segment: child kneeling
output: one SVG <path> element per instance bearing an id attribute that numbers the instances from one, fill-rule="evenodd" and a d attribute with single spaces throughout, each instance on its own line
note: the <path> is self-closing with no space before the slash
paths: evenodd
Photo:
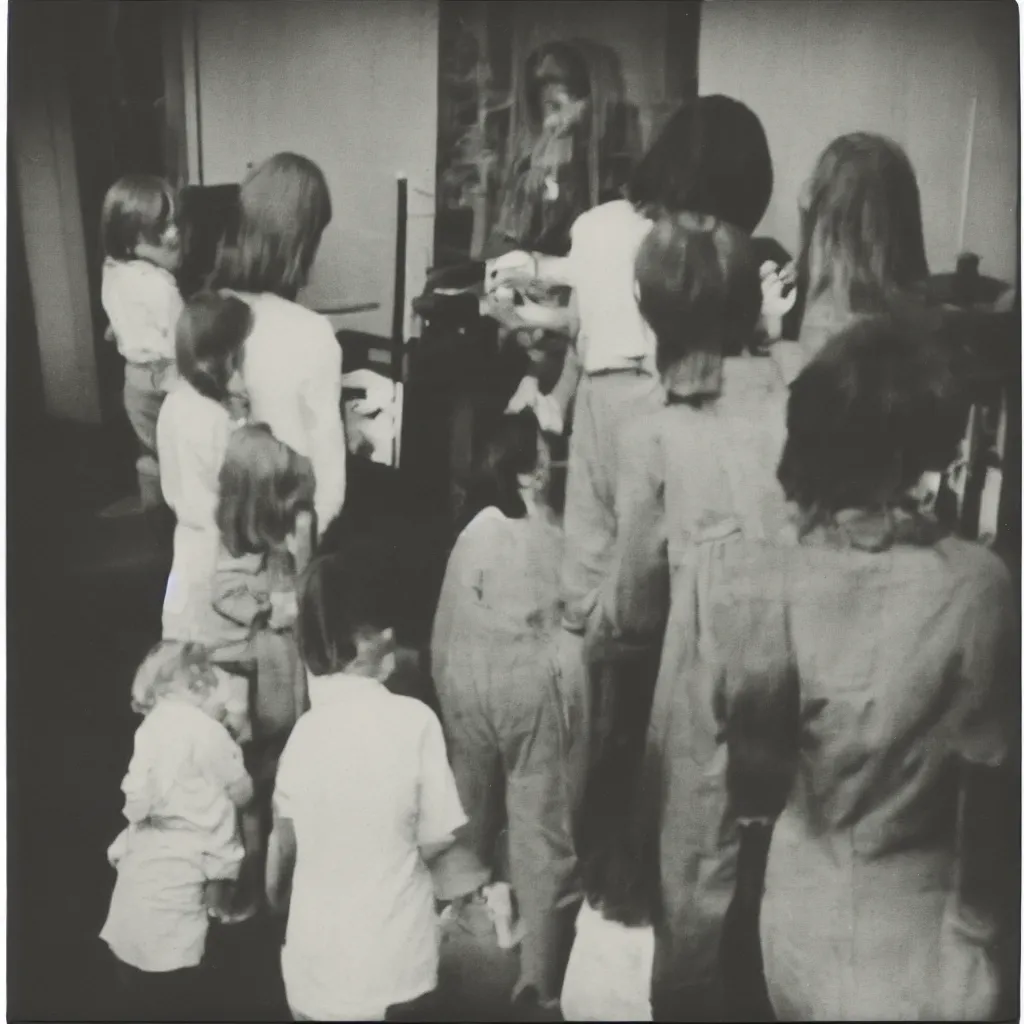
<path id="1" fill-rule="evenodd" d="M 289 914 L 281 963 L 289 1005 L 296 1020 L 359 1020 L 412 1019 L 409 1004 L 420 1005 L 424 1019 L 437 1019 L 421 1003 L 437 986 L 439 929 L 430 865 L 454 851 L 455 832 L 467 823 L 448 762 L 440 723 L 432 711 L 419 701 L 390 693 L 384 683 L 394 667 L 394 643 L 380 572 L 336 555 L 317 559 L 310 565 L 299 597 L 298 638 L 307 669 L 311 709 L 298 720 L 280 759 L 274 798 L 274 826 L 268 853 L 267 894 L 271 907 Z M 470 892 L 487 878 L 481 871 L 453 891 Z"/>
<path id="2" fill-rule="evenodd" d="M 101 937 L 114 955 L 134 1020 L 187 1019 L 186 1007 L 195 1007 L 197 976 L 204 955 L 209 916 L 220 916 L 229 903 L 243 858 L 237 812 L 252 799 L 252 782 L 244 767 L 240 748 L 224 727 L 223 690 L 202 646 L 165 640 L 150 653 L 139 668 L 132 689 L 133 708 L 146 717 L 135 735 L 134 752 L 122 786 L 128 825 L 111 846 L 108 855 L 118 874 Z"/>

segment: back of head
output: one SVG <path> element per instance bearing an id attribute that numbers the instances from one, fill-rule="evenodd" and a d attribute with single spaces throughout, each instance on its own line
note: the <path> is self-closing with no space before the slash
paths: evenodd
<path id="1" fill-rule="evenodd" d="M 216 519 L 224 545 L 232 555 L 263 554 L 281 546 L 294 529 L 298 512 L 312 508 L 315 485 L 311 463 L 275 437 L 267 425 L 258 423 L 241 426 L 231 433 L 219 478 L 219 495 Z"/>
<path id="2" fill-rule="evenodd" d="M 808 526 L 846 509 L 876 510 L 898 505 L 924 472 L 945 470 L 954 457 L 963 432 L 966 409 L 957 376 L 954 350 L 926 320 L 902 310 L 859 320 L 829 340 L 792 385 L 787 416 L 788 436 L 777 475 L 787 498 L 798 505 Z"/>
<path id="3" fill-rule="evenodd" d="M 629 199 L 648 216 L 686 211 L 719 218 L 750 234 L 761 220 L 770 200 L 773 187 L 773 168 L 766 135 L 758 117 L 743 103 L 722 95 L 698 97 L 675 113 L 636 167 L 628 187 Z"/>
<path id="4" fill-rule="evenodd" d="M 689 356 L 699 355 L 717 358 L 738 354 L 753 338 L 761 307 L 760 272 L 748 234 L 720 220 L 688 213 L 678 213 L 660 217 L 640 247 L 636 262 L 636 277 L 640 310 L 656 335 L 658 367 L 663 372 Z"/>
<path id="5" fill-rule="evenodd" d="M 214 276 L 216 286 L 245 292 L 274 294 L 293 300 L 307 279 L 324 231 L 332 216 L 330 192 L 321 169 L 309 159 L 292 153 L 280 153 L 263 162 L 250 173 L 243 183 L 240 191 L 238 229 L 234 244 L 222 249 Z"/>
<path id="6" fill-rule="evenodd" d="M 101 239 L 105 256 L 119 262 L 134 258 L 136 246 L 141 242 L 159 246 L 162 237 L 175 220 L 175 197 L 171 186 L 162 178 L 146 175 L 129 175 L 118 180 L 108 191 L 104 200 L 101 216 Z"/>
<path id="7" fill-rule="evenodd" d="M 137 671 L 132 684 L 132 707 L 139 713 L 146 714 L 153 708 L 158 700 L 175 692 L 202 698 L 211 694 L 218 684 L 206 648 L 194 643 L 165 640 L 157 644 L 146 656 Z"/>
<path id="8" fill-rule="evenodd" d="M 179 318 L 176 329 L 176 355 L 179 373 L 200 393 L 215 401 L 222 402 L 227 398 L 229 381 L 240 361 L 244 343 L 252 329 L 252 314 L 248 305 L 237 297 L 204 291 L 192 297 L 186 304 Z"/>
<path id="9" fill-rule="evenodd" d="M 388 575 L 375 561 L 371 550 L 364 545 L 348 543 L 341 552 L 319 556 L 312 561 L 303 576 L 299 589 L 297 631 L 301 655 L 310 672 L 317 677 L 341 673 L 355 660 L 361 638 L 382 634 L 392 627 L 394 614 L 393 599 Z"/>
<path id="10" fill-rule="evenodd" d="M 527 511 L 520 489 L 520 477 L 534 473 L 538 466 L 541 432 L 533 411 L 526 410 L 520 413 L 503 415 L 488 439 L 481 459 L 475 470 L 467 492 L 466 503 L 461 525 L 465 524 L 485 508 L 493 506 L 509 518 L 522 518 Z"/>
<path id="11" fill-rule="evenodd" d="M 808 283 L 808 302 L 826 295 L 843 312 L 877 312 L 885 310 L 890 294 L 920 285 L 928 275 L 923 236 L 920 196 L 914 170 L 903 150 L 887 137 L 864 133 L 855 133 L 835 139 L 823 152 L 805 189 L 802 214 L 803 222 L 802 271 Z"/>

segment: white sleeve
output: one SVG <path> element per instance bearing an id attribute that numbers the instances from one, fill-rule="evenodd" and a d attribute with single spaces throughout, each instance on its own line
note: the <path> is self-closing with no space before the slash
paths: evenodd
<path id="1" fill-rule="evenodd" d="M 204 756 L 206 769 L 217 785 L 225 790 L 230 790 L 243 783 L 248 777 L 243 758 L 242 750 L 223 726 L 211 719 L 210 724 L 215 727 L 210 729 L 204 747 Z"/>
<path id="2" fill-rule="evenodd" d="M 274 784 L 273 804 L 276 812 L 279 817 L 294 819 L 295 801 L 300 788 L 298 784 L 299 762 L 302 740 L 301 720 L 293 729 L 280 757 Z"/>
<path id="3" fill-rule="evenodd" d="M 135 746 L 129 767 L 121 786 L 125 798 L 124 815 L 127 821 L 134 824 L 145 820 L 153 812 L 156 796 L 152 782 L 152 758 L 146 748 L 145 735 L 140 736 L 141 731 L 136 733 Z"/>
<path id="4" fill-rule="evenodd" d="M 454 777 L 449 764 L 442 729 L 436 715 L 428 711 L 420 748 L 420 772 L 417 841 L 420 846 L 441 842 L 453 835 L 467 820 L 460 801 Z"/>
<path id="5" fill-rule="evenodd" d="M 566 283 L 575 290 L 581 269 L 581 250 L 585 245 L 586 223 L 581 221 L 586 215 L 584 214 L 574 222 L 570 230 L 570 250 L 564 258 L 563 271 Z"/>
<path id="6" fill-rule="evenodd" d="M 162 296 L 159 302 L 155 301 L 153 311 L 155 318 L 154 328 L 159 334 L 162 340 L 162 350 L 172 359 L 176 359 L 176 327 L 184 307 L 182 298 L 176 284 L 172 281 L 166 281 Z"/>
<path id="7" fill-rule="evenodd" d="M 132 295 L 120 295 L 108 313 L 112 326 L 126 356 L 133 354 L 155 356 L 166 359 L 174 359 L 176 353 L 175 340 L 177 323 L 183 308 L 183 302 L 176 284 L 170 275 L 147 268 L 146 273 L 137 273 L 127 280 L 122 279 L 122 285 L 131 282 L 135 289 Z"/>
<path id="8" fill-rule="evenodd" d="M 315 503 L 319 532 L 323 533 L 342 508 L 346 490 L 346 466 L 347 452 L 341 408 L 342 380 L 342 360 L 341 349 L 334 336 L 328 321 L 323 319 L 324 342 L 317 346 L 316 356 L 299 396 L 309 439 L 308 449 L 316 482 Z"/>

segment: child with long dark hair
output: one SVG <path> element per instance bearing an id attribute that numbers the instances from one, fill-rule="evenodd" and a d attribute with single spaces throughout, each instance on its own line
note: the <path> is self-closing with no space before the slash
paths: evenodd
<path id="1" fill-rule="evenodd" d="M 166 501 L 175 515 L 174 556 L 163 605 L 163 638 L 205 642 L 219 539 L 215 519 L 219 490 L 218 479 L 230 433 L 247 412 L 240 377 L 243 347 L 253 324 L 248 306 L 236 298 L 214 293 L 203 293 L 190 300 L 182 313 L 175 336 L 180 379 L 162 407 L 155 438 L 160 456 L 161 484 Z"/>
<path id="2" fill-rule="evenodd" d="M 310 462 L 276 439 L 265 424 L 240 425 L 229 440 L 219 478 L 219 497 L 216 515 L 221 544 L 214 577 L 210 622 L 205 634 L 216 664 L 251 682 L 249 716 L 244 734 L 258 744 L 276 749 L 306 706 L 305 675 L 300 663 L 292 629 L 297 612 L 296 581 L 311 553 L 313 532 L 312 513 L 314 486 Z M 272 778 L 272 768 L 258 774 L 263 782 Z"/>
<path id="3" fill-rule="evenodd" d="M 601 588 L 587 646 L 592 691 L 592 766 L 614 757 L 621 720 L 638 717 L 653 684 L 654 692 L 644 764 L 619 836 L 611 831 L 610 840 L 626 842 L 631 916 L 626 918 L 613 900 L 602 906 L 606 934 L 613 940 L 615 926 L 640 921 L 655 925 L 651 1011 L 656 1019 L 714 1020 L 726 1012 L 725 916 L 734 895 L 740 834 L 735 820 L 721 817 L 725 782 L 719 767 L 724 751 L 705 625 L 707 587 L 742 537 L 784 540 L 787 524 L 784 503 L 772 473 L 784 438 L 784 384 L 774 361 L 752 355 L 748 347 L 762 307 L 761 276 L 750 238 L 737 228 L 709 217 L 680 214 L 660 218 L 641 246 L 636 265 L 639 306 L 657 341 L 656 358 L 667 397 L 661 409 L 629 425 L 623 436 L 616 492 L 617 536 L 610 571 Z"/>
<path id="4" fill-rule="evenodd" d="M 140 447 L 137 469 L 142 508 L 154 507 L 160 503 L 160 485 L 157 458 L 156 425 L 161 406 L 175 375 L 175 329 L 183 304 L 174 273 L 180 258 L 174 194 L 168 182 L 152 176 L 132 175 L 120 179 L 107 192 L 102 209 L 101 232 L 104 256 L 101 293 L 102 304 L 120 352 L 125 360 L 124 406 Z"/>
<path id="5" fill-rule="evenodd" d="M 206 623 L 202 631 L 213 661 L 225 676 L 225 691 L 233 695 L 230 725 L 243 742 L 259 798 L 243 819 L 247 857 L 241 899 L 252 901 L 261 874 L 269 814 L 269 799 L 279 756 L 292 727 L 306 708 L 306 678 L 294 635 L 297 575 L 309 559 L 314 532 L 312 517 L 314 484 L 310 462 L 276 439 L 265 424 L 240 425 L 230 436 L 218 478 L 219 492 L 216 519 L 220 540 Z"/>
<path id="6" fill-rule="evenodd" d="M 431 647 L 432 667 L 459 792 L 469 818 L 467 842 L 495 880 L 502 879 L 500 833 L 506 824 L 509 877 L 523 927 L 519 992 L 530 990 L 542 1004 L 557 1001 L 571 933 L 574 859 L 568 825 L 569 808 L 563 775 L 560 706 L 550 671 L 551 643 L 558 631 L 561 612 L 557 574 L 563 537 L 545 501 L 548 472 L 546 442 L 533 415 L 528 412 L 503 418 L 489 442 L 470 499 L 469 515 L 450 557 L 435 618 Z"/>
<path id="7" fill-rule="evenodd" d="M 880 313 L 895 305 L 914 301 L 929 276 L 923 234 L 920 194 L 914 170 L 904 151 L 892 140 L 876 134 L 854 133 L 834 139 L 822 153 L 801 194 L 801 249 L 794 272 L 803 312 L 799 329 L 799 350 L 786 353 L 790 376 L 833 335 L 858 316 Z"/>

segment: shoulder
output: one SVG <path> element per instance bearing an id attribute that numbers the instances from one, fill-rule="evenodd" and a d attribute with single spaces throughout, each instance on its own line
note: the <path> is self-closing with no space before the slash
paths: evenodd
<path id="1" fill-rule="evenodd" d="M 270 293 L 256 295 L 239 294 L 239 298 L 247 302 L 252 310 L 254 318 L 254 332 L 265 326 L 280 329 L 287 329 L 290 333 L 289 341 L 311 342 L 330 345 L 332 349 L 338 347 L 332 326 L 327 317 L 296 302 L 285 299 Z"/>
<path id="2" fill-rule="evenodd" d="M 574 241 L 578 238 L 587 238 L 598 232 L 603 235 L 609 231 L 619 230 L 636 232 L 650 228 L 650 222 L 638 212 L 630 202 L 624 199 L 618 199 L 596 206 L 580 215 L 574 223 L 572 231 Z"/>
<path id="3" fill-rule="evenodd" d="M 200 432 L 212 428 L 218 430 L 229 430 L 232 423 L 230 413 L 221 404 L 199 393 L 185 379 L 179 379 L 166 397 L 161 407 L 159 420 L 167 424 L 176 424 L 185 425 Z"/>
<path id="4" fill-rule="evenodd" d="M 974 599 L 984 599 L 1011 605 L 1015 598 L 1011 573 L 1003 561 L 994 553 L 980 544 L 951 536 L 940 541 L 936 548 L 936 553 L 947 567 L 957 591 L 965 596 L 972 595 Z"/>
<path id="5" fill-rule="evenodd" d="M 504 532 L 508 519 L 501 511 L 492 506 L 488 506 L 479 512 L 464 528 L 459 536 L 457 543 L 464 547 L 489 542 Z"/>
<path id="6" fill-rule="evenodd" d="M 165 269 L 143 260 L 115 261 L 109 259 L 105 261 L 103 275 L 105 280 L 144 289 L 148 293 L 162 292 L 178 294 L 178 288 L 175 276 Z"/>
<path id="7" fill-rule="evenodd" d="M 423 701 L 411 696 L 393 693 L 384 688 L 382 699 L 389 718 L 395 723 L 408 739 L 421 743 L 430 738 L 441 737 L 443 743 L 443 731 L 438 717 Z"/>

